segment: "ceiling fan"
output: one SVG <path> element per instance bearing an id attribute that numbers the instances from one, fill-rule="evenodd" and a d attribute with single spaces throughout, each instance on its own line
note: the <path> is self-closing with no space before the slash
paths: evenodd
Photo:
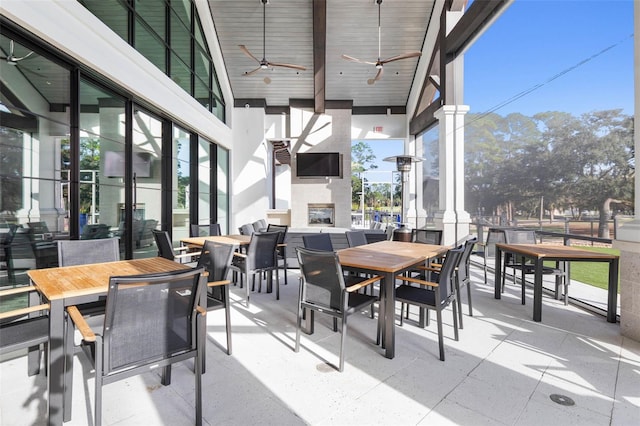
<path id="1" fill-rule="evenodd" d="M 380 11 L 382 0 L 376 0 L 378 7 L 378 57 L 376 61 L 366 61 L 347 55 L 343 54 L 342 58 L 349 61 L 373 65 L 378 71 L 375 77 L 366 81 L 370 86 L 382 78 L 384 71 L 383 66 L 387 63 L 399 60 L 422 56 L 421 55 L 422 53 L 417 51 L 413 52 L 409 52 L 387 58 L 383 60 L 380 58 L 381 54 L 380 52 L 381 40 L 381 26 Z"/>
<path id="2" fill-rule="evenodd" d="M 263 6 L 263 58 L 259 60 L 247 49 L 245 45 L 239 45 L 240 49 L 249 57 L 258 62 L 259 66 L 255 69 L 244 73 L 243 76 L 249 76 L 261 70 L 267 70 L 276 67 L 281 67 L 294 69 L 304 71 L 307 67 L 293 64 L 271 62 L 266 59 L 266 43 L 265 39 L 266 27 L 266 5 L 270 0 L 260 0 Z M 269 84 L 272 80 L 268 77 L 264 77 L 264 83 Z"/>
<path id="3" fill-rule="evenodd" d="M 13 40 L 10 40 L 9 52 L 8 56 L 4 57 L 0 57 L 0 60 L 6 60 L 9 65 L 13 65 L 14 66 L 18 65 L 18 61 L 19 62 L 30 57 L 35 52 L 31 51 L 22 57 L 16 57 L 15 55 L 14 48 L 15 48 Z"/>

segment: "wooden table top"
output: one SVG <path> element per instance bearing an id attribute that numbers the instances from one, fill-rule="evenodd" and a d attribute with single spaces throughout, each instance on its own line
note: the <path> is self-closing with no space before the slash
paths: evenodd
<path id="1" fill-rule="evenodd" d="M 449 247 L 447 246 L 395 241 L 381 241 L 373 243 L 350 248 L 343 249 L 337 251 L 340 262 L 343 266 L 373 270 L 384 272 L 394 273 L 431 258 L 439 257 L 448 251 Z"/>
<path id="2" fill-rule="evenodd" d="M 593 260 L 600 261 L 618 259 L 618 255 L 587 250 L 571 246 L 542 244 L 513 244 L 497 243 L 496 246 L 502 250 L 537 258 L 565 260 Z"/>
<path id="3" fill-rule="evenodd" d="M 49 300 L 60 299 L 71 297 L 107 293 L 110 276 L 120 276 L 167 272 L 178 270 L 188 270 L 189 266 L 159 257 L 138 259 L 82 265 L 52 268 L 28 270 L 27 273 L 37 290 Z"/>
<path id="4" fill-rule="evenodd" d="M 206 241 L 213 241 L 224 244 L 237 245 L 248 245 L 251 239 L 251 235 L 232 234 L 234 235 L 218 236 L 214 236 L 194 237 L 184 238 L 179 241 L 186 245 L 203 246 Z"/>

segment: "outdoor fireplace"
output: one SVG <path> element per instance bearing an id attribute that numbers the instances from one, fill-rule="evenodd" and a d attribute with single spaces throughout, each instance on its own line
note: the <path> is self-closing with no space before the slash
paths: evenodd
<path id="1" fill-rule="evenodd" d="M 335 226 L 335 204 L 321 204 L 315 203 L 313 204 L 309 203 L 308 206 L 308 226 L 326 226 L 331 227 Z"/>

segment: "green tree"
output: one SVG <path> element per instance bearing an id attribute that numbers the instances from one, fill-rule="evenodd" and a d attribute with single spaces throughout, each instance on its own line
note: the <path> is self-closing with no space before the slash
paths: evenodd
<path id="1" fill-rule="evenodd" d="M 352 144 L 351 159 L 351 176 L 352 198 L 352 203 L 355 207 L 360 205 L 360 197 L 363 190 L 362 185 L 362 173 L 366 171 L 378 168 L 375 162 L 376 157 L 371 147 L 364 141 L 357 141 Z"/>

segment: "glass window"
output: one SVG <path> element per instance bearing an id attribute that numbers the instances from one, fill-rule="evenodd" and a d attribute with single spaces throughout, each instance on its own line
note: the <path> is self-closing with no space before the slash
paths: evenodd
<path id="1" fill-rule="evenodd" d="M 426 160 L 421 162 L 423 170 L 423 202 L 426 212 L 427 218 L 433 218 L 439 209 L 439 126 L 435 126 L 421 135 L 423 147 L 423 156 Z"/>
<path id="2" fill-rule="evenodd" d="M 194 98 L 202 105 L 208 110 L 211 110 L 210 106 L 211 104 L 210 97 L 210 93 L 207 85 L 204 84 L 200 79 L 196 78 L 195 80 L 194 93 Z"/>
<path id="3" fill-rule="evenodd" d="M 162 121 L 149 113 L 137 108 L 134 112 L 133 129 L 133 151 L 132 155 L 133 197 L 132 226 L 134 258 L 152 257 L 157 255 L 157 250 L 152 232 L 152 230 L 161 228 L 162 198 L 162 170 L 161 166 L 162 146 Z"/>
<path id="4" fill-rule="evenodd" d="M 190 213 L 190 206 L 189 202 L 190 198 L 191 183 L 190 178 L 190 133 L 174 125 L 173 133 L 172 156 L 172 206 L 173 228 L 172 236 L 175 244 L 179 246 L 179 239 L 189 237 Z"/>
<path id="5" fill-rule="evenodd" d="M 128 24 L 128 8 L 120 1 L 88 0 L 80 0 L 83 5 L 115 32 L 123 39 L 129 43 Z"/>
<path id="6" fill-rule="evenodd" d="M 198 143 L 198 224 L 208 224 L 212 222 L 211 213 L 211 148 L 212 146 L 210 142 L 203 138 L 199 138 Z"/>
<path id="7" fill-rule="evenodd" d="M 219 146 L 217 148 L 217 170 L 216 174 L 217 204 L 217 221 L 220 225 L 223 234 L 228 234 L 229 228 L 229 219 L 228 215 L 229 209 L 229 184 L 228 180 L 229 172 L 229 152 L 225 149 Z"/>
<path id="8" fill-rule="evenodd" d="M 42 56 L 36 51 L 4 35 L 0 35 L 0 47 L 3 52 L 12 52 L 17 57 L 29 57 L 10 66 L 3 67 L 0 83 L 0 228 L 17 227 L 11 246 L 13 273 L 12 283 L 27 283 L 26 270 L 38 267 L 53 266 L 57 265 L 57 249 L 51 239 L 68 237 L 69 227 L 68 195 L 69 167 L 70 162 L 68 144 L 70 129 L 69 109 L 70 99 L 70 74 L 69 70 Z M 1 271 L 0 282 L 7 279 L 6 271 Z"/>
<path id="9" fill-rule="evenodd" d="M 190 70 L 185 63 L 180 60 L 175 54 L 172 54 L 171 59 L 171 76 L 172 80 L 185 90 L 187 93 L 191 93 L 191 74 Z"/>
<path id="10" fill-rule="evenodd" d="M 157 67 L 161 70 L 166 73 L 167 71 L 165 55 L 166 50 L 164 42 L 160 39 L 156 33 L 138 19 L 135 28 L 135 45 L 136 49 Z"/>
<path id="11" fill-rule="evenodd" d="M 184 26 L 176 16 L 177 15 L 171 14 L 171 35 L 170 46 L 172 51 L 180 57 L 185 64 L 191 64 L 191 55 L 192 51 L 191 46 L 191 37 L 190 26 Z"/>
<path id="12" fill-rule="evenodd" d="M 160 39 L 165 40 L 166 38 L 166 9 L 163 3 L 156 0 L 135 0 L 135 11 L 142 20 L 158 35 Z M 136 43 L 137 45 L 137 38 Z"/>
<path id="13" fill-rule="evenodd" d="M 125 191 L 124 180 L 124 159 L 125 135 L 124 131 L 125 109 L 125 100 L 105 89 L 83 79 L 80 83 L 81 112 L 80 116 L 79 177 L 79 226 L 81 239 L 94 239 L 121 236 L 121 257 L 124 257 L 124 241 L 125 232 L 123 215 Z"/>

